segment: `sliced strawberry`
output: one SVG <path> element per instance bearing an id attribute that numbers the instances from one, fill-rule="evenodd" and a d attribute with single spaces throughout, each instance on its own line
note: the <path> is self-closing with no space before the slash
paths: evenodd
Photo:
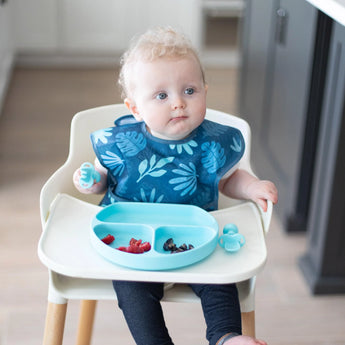
<path id="1" fill-rule="evenodd" d="M 145 252 L 149 251 L 151 248 L 151 244 L 148 242 L 143 242 L 140 246 L 144 251 Z"/>
<path id="2" fill-rule="evenodd" d="M 134 238 L 131 238 L 130 242 L 129 243 L 130 246 L 141 246 L 139 245 L 143 242 L 142 241 L 141 239 L 138 240 Z"/>
<path id="3" fill-rule="evenodd" d="M 124 252 L 127 252 L 127 247 L 123 246 L 119 246 L 121 247 L 115 248 L 117 249 Z"/>
<path id="4" fill-rule="evenodd" d="M 131 245 L 127 247 L 127 251 L 128 253 L 132 253 L 139 254 L 144 252 L 144 248 L 143 250 L 140 246 L 135 245 Z"/>
<path id="5" fill-rule="evenodd" d="M 116 248 L 119 250 L 125 252 L 137 254 L 140 254 L 150 250 L 151 249 L 151 245 L 149 242 L 145 242 L 143 243 L 141 239 L 137 240 L 135 238 L 131 238 L 131 239 L 129 242 L 129 246 L 125 247 L 124 246 Z"/>
<path id="6" fill-rule="evenodd" d="M 102 239 L 102 240 L 104 243 L 109 245 L 110 244 L 115 240 L 115 237 L 113 235 L 109 234 L 107 236 Z"/>
<path id="7" fill-rule="evenodd" d="M 135 238 L 131 238 L 129 242 L 129 245 L 135 245 L 137 241 Z"/>

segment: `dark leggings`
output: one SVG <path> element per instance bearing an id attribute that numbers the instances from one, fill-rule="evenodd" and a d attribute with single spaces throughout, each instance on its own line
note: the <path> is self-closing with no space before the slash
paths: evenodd
<path id="1" fill-rule="evenodd" d="M 113 281 L 113 285 L 117 295 L 119 306 L 122 310 L 131 333 L 137 345 L 174 345 L 166 327 L 160 302 L 164 293 L 164 283 L 158 283 L 136 282 L 120 281 Z M 235 332 L 241 334 L 241 316 L 239 303 L 237 289 L 235 284 L 218 285 L 214 284 L 190 284 L 190 286 L 198 297 L 200 298 L 207 327 L 206 336 L 210 345 L 215 345 L 218 340 L 224 335 L 231 332 Z"/>

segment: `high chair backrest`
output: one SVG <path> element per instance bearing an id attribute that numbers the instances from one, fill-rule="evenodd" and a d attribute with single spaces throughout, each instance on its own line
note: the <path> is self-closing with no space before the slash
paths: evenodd
<path id="1" fill-rule="evenodd" d="M 70 142 L 69 154 L 65 164 L 52 175 L 42 189 L 40 201 L 42 226 L 44 224 L 49 213 L 49 208 L 56 195 L 60 193 L 66 193 L 77 198 L 97 205 L 102 197 L 98 195 L 92 195 L 82 194 L 76 190 L 73 184 L 72 177 L 75 170 L 84 162 L 94 162 L 95 156 L 90 139 L 90 133 L 96 130 L 113 126 L 116 118 L 129 113 L 127 107 L 123 104 L 115 104 L 90 109 L 79 112 L 73 117 L 71 125 Z M 251 137 L 249 125 L 243 119 L 215 110 L 207 109 L 206 118 L 212 121 L 238 128 L 242 132 L 246 145 L 245 152 L 240 164 L 241 168 L 245 169 L 252 172 L 250 165 L 250 145 Z M 223 208 L 231 205 L 231 199 L 220 196 L 219 208 Z"/>

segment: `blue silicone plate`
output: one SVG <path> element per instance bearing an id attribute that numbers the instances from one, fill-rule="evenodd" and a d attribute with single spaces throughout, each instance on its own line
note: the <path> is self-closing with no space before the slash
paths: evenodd
<path id="1" fill-rule="evenodd" d="M 190 265 L 203 259 L 212 253 L 217 246 L 218 232 L 218 225 L 214 217 L 199 207 L 188 205 L 145 203 L 125 203 L 119 202 L 106 207 L 96 214 L 92 221 L 91 232 L 91 242 L 96 251 L 106 259 L 116 264 L 139 270 L 165 270 L 174 269 Z M 141 254 L 123 252 L 115 248 L 128 245 L 131 238 L 150 242 L 151 250 Z M 177 247 L 185 243 L 187 247 L 191 243 L 195 249 L 173 254 L 163 249 L 164 242 L 172 237 Z M 115 236 L 115 241 L 108 246 L 100 240 L 109 234 Z"/>

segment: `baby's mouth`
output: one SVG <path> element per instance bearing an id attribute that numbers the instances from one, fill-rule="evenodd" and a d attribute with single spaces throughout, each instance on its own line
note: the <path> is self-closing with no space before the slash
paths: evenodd
<path id="1" fill-rule="evenodd" d="M 182 119 L 186 119 L 187 117 L 186 115 L 182 114 L 177 114 L 173 116 L 172 115 L 171 121 L 181 120 Z"/>

